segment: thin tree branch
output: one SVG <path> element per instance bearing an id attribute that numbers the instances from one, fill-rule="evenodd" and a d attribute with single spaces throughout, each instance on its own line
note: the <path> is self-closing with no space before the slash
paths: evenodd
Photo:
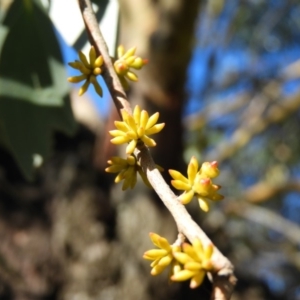
<path id="1" fill-rule="evenodd" d="M 90 1 L 82 0 L 78 0 L 80 10 L 86 27 L 90 42 L 95 48 L 97 53 L 102 55 L 104 62 L 105 68 L 102 74 L 103 77 L 111 94 L 111 96 L 117 109 L 120 113 L 120 109 L 125 109 L 128 113 L 132 113 L 131 107 L 124 90 L 116 73 L 117 72 L 111 71 L 114 69 L 111 57 L 109 55 L 108 49 L 105 41 L 101 32 L 95 15 L 92 8 Z"/>
<path id="2" fill-rule="evenodd" d="M 172 215 L 177 225 L 179 233 L 183 234 L 191 241 L 197 238 L 201 240 L 202 244 L 206 246 L 213 243 L 199 226 L 194 222 L 184 206 L 178 201 L 177 197 L 171 190 L 155 166 L 154 162 L 148 148 L 143 145 L 139 148 L 138 155 L 142 167 L 154 189 Z M 103 77 L 108 86 L 116 106 L 119 110 L 125 108 L 130 114 L 132 110 L 125 93 L 115 72 L 110 58 L 108 54 L 107 47 L 101 33 L 99 28 L 89 0 L 78 0 L 80 9 L 90 38 L 90 42 L 94 45 L 96 49 L 103 57 L 106 68 Z M 212 258 L 216 271 L 212 274 L 213 282 L 213 290 L 212 299 L 225 300 L 230 298 L 236 282 L 236 279 L 233 273 L 233 266 L 227 258 L 215 247 Z"/>

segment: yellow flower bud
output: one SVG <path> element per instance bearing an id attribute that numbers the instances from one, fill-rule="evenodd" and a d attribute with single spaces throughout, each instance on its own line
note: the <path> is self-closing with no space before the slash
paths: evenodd
<path id="1" fill-rule="evenodd" d="M 157 123 L 159 117 L 159 113 L 157 111 L 156 113 L 149 117 L 145 129 L 148 130 L 152 127 Z"/>
<path id="2" fill-rule="evenodd" d="M 156 146 L 156 142 L 152 139 L 148 137 L 145 135 L 140 138 L 148 147 L 154 147 Z"/>
<path id="3" fill-rule="evenodd" d="M 129 155 L 128 157 L 127 155 L 127 160 L 128 164 L 132 166 L 136 164 L 136 160 L 135 156 Z"/>
<path id="4" fill-rule="evenodd" d="M 165 124 L 166 123 L 159 123 L 161 124 L 157 124 L 148 129 L 146 129 L 146 134 L 149 135 L 155 134 L 158 133 L 164 128 Z"/>
<path id="5" fill-rule="evenodd" d="M 194 274 L 194 272 L 187 270 L 182 270 L 178 272 L 172 276 L 171 275 L 171 280 L 176 281 L 184 281 L 190 279 Z"/>
<path id="6" fill-rule="evenodd" d="M 132 139 L 126 148 L 126 154 L 131 154 L 133 153 L 135 148 L 136 148 L 137 140 L 133 139 L 133 141 Z"/>
<path id="7" fill-rule="evenodd" d="M 184 268 L 191 271 L 198 271 L 202 268 L 202 264 L 198 262 L 194 261 L 190 261 L 190 262 L 185 263 Z"/>
<path id="8" fill-rule="evenodd" d="M 178 197 L 180 198 L 178 198 L 180 202 L 184 205 L 189 203 L 191 201 L 194 196 L 194 192 L 192 189 L 187 192 L 185 192 Z"/>
<path id="9" fill-rule="evenodd" d="M 123 45 L 119 45 L 117 49 L 118 58 L 120 58 L 124 55 L 125 51 L 124 46 Z"/>
<path id="10" fill-rule="evenodd" d="M 88 79 L 87 79 L 80 89 L 79 90 L 79 96 L 83 95 L 86 91 L 87 90 L 90 83 Z"/>
<path id="11" fill-rule="evenodd" d="M 163 270 L 166 268 L 163 266 L 157 265 L 153 267 L 150 273 L 151 273 L 152 276 L 154 276 L 158 275 L 163 272 Z"/>
<path id="12" fill-rule="evenodd" d="M 198 163 L 197 159 L 193 156 L 190 161 L 189 165 L 188 166 L 187 172 L 190 183 L 193 184 L 194 181 L 197 173 L 198 171 Z"/>
<path id="13" fill-rule="evenodd" d="M 171 276 L 171 280 L 176 281 L 182 281 L 186 280 L 191 279 L 190 284 L 190 288 L 195 288 L 199 286 L 203 281 L 205 275 L 207 271 L 212 271 L 214 266 L 211 260 L 213 249 L 213 244 L 209 245 L 208 247 L 204 249 L 200 240 L 199 239 L 195 239 L 192 244 L 185 243 L 182 245 L 183 251 L 182 253 L 178 252 L 173 254 L 176 260 L 183 265 L 183 269 L 178 271 Z"/>
<path id="14" fill-rule="evenodd" d="M 182 181 L 178 180 L 172 180 L 171 183 L 173 186 L 174 187 L 179 190 L 190 190 L 191 188 L 190 184 L 187 184 Z"/>
<path id="15" fill-rule="evenodd" d="M 97 57 L 94 63 L 94 67 L 96 68 L 100 68 L 103 64 L 104 60 L 103 62 L 103 57 L 100 55 L 101 56 Z"/>
<path id="16" fill-rule="evenodd" d="M 200 179 L 198 182 L 196 178 L 196 181 L 194 183 L 193 188 L 196 193 L 202 196 L 206 196 L 210 193 L 211 189 L 211 184 L 212 186 L 211 180 L 208 178 L 204 178 L 206 179 Z"/>
<path id="17" fill-rule="evenodd" d="M 127 51 L 123 56 L 125 59 L 129 58 L 129 57 L 134 55 L 136 50 L 136 47 L 133 47 L 128 50 Z"/>
<path id="18" fill-rule="evenodd" d="M 207 177 L 211 178 L 215 178 L 216 177 L 219 175 L 218 163 L 215 161 L 211 162 L 204 162 L 201 167 L 201 174 L 202 174 Z"/>
<path id="19" fill-rule="evenodd" d="M 189 180 L 185 177 L 179 172 L 175 170 L 169 170 L 169 174 L 171 175 L 173 179 L 182 181 L 183 182 L 187 184 L 189 183 Z"/>
<path id="20" fill-rule="evenodd" d="M 91 46 L 89 53 L 90 66 L 93 67 L 94 67 L 96 58 L 97 54 L 96 56 L 96 51 L 94 47 L 95 46 Z"/>
<path id="21" fill-rule="evenodd" d="M 127 131 L 130 130 L 129 126 L 126 126 L 128 125 L 124 122 L 118 121 L 114 121 L 114 123 L 117 129 L 118 129 L 124 132 L 125 135 Z"/>
<path id="22" fill-rule="evenodd" d="M 168 256 L 165 256 L 160 259 L 158 265 L 164 267 L 168 266 L 171 262 L 173 260 L 173 256 L 169 254 Z"/>
<path id="23" fill-rule="evenodd" d="M 111 143 L 119 145 L 117 144 L 123 144 L 128 142 L 128 138 L 125 136 L 118 136 L 110 140 L 111 142 Z M 132 150 L 131 154 L 133 152 Z M 129 152 L 128 154 L 130 154 Z"/>
<path id="24" fill-rule="evenodd" d="M 102 70 L 98 67 L 97 67 L 93 70 L 93 74 L 96 75 L 96 76 L 101 74 L 102 72 Z"/>
<path id="25" fill-rule="evenodd" d="M 149 115 L 147 111 L 143 110 L 140 115 L 140 121 L 139 123 L 140 127 L 141 127 L 145 129 L 147 125 L 149 119 Z"/>
<path id="26" fill-rule="evenodd" d="M 127 71 L 125 75 L 126 77 L 132 81 L 136 81 L 134 82 L 138 81 L 138 78 L 136 74 L 130 71 Z"/>
<path id="27" fill-rule="evenodd" d="M 149 260 L 153 260 L 150 266 L 152 266 L 151 275 L 157 275 L 161 273 L 168 265 L 171 265 L 172 274 L 177 273 L 181 269 L 179 264 L 174 258 L 173 253 L 177 253 L 181 248 L 177 246 L 171 246 L 167 240 L 159 235 L 154 233 L 149 233 L 152 242 L 156 246 L 161 249 L 155 249 L 149 250 L 144 253 L 143 258 Z"/>
<path id="28" fill-rule="evenodd" d="M 136 57 L 132 63 L 131 62 L 130 67 L 134 68 L 135 69 L 141 69 L 145 64 L 142 59 L 143 58 L 137 57 Z"/>
<path id="29" fill-rule="evenodd" d="M 128 84 L 125 78 L 125 77 L 130 80 L 133 81 L 138 81 L 138 77 L 135 73 L 131 71 L 131 68 L 137 69 L 141 69 L 143 65 L 147 64 L 147 60 L 144 60 L 139 57 L 135 56 L 136 47 L 132 47 L 127 52 L 122 45 L 120 45 L 117 50 L 118 58 L 114 63 L 114 67 L 116 72 L 119 76 L 122 85 L 123 85 L 124 89 L 128 89 Z"/>
<path id="30" fill-rule="evenodd" d="M 173 253 L 173 254 L 177 261 L 184 265 L 185 264 L 190 261 L 191 261 L 191 258 L 185 253 L 180 252 L 177 252 Z"/>
<path id="31" fill-rule="evenodd" d="M 87 76 L 84 74 L 82 74 L 82 75 L 70 77 L 68 79 L 69 82 L 73 83 L 77 83 L 87 79 Z"/>
<path id="32" fill-rule="evenodd" d="M 96 79 L 93 83 L 92 81 L 92 83 L 97 94 L 101 97 L 103 96 L 103 91 L 100 85 L 97 81 Z"/>
<path id="33" fill-rule="evenodd" d="M 196 274 L 196 275 L 192 277 L 190 284 L 190 288 L 194 289 L 195 288 L 196 288 L 202 284 L 200 283 L 202 283 L 205 276 L 205 272 L 203 270 L 201 273 L 201 271 Z"/>
<path id="34" fill-rule="evenodd" d="M 168 254 L 168 253 L 169 252 L 164 249 L 151 249 L 153 250 L 149 250 L 144 253 L 143 258 L 149 260 L 157 259 L 158 258 L 164 256 Z"/>
<path id="35" fill-rule="evenodd" d="M 208 212 L 209 210 L 209 205 L 207 199 L 203 197 L 199 197 L 198 200 L 199 205 L 201 209 L 205 212 Z"/>
<path id="36" fill-rule="evenodd" d="M 78 53 L 80 61 L 70 62 L 69 65 L 73 68 L 78 70 L 83 74 L 81 75 L 68 78 L 68 81 L 75 83 L 82 81 L 82 80 L 86 80 L 82 87 L 80 88 L 79 93 L 80 96 L 85 93 L 88 88 L 90 83 L 92 83 L 97 94 L 102 98 L 103 93 L 102 89 L 95 77 L 102 73 L 101 67 L 103 63 L 103 59 L 101 55 L 96 59 L 96 49 L 92 46 L 89 53 L 89 57 L 90 63 L 84 54 L 80 50 Z"/>

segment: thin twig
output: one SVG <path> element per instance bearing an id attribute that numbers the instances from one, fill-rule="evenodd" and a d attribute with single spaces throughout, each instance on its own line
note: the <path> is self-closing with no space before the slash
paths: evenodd
<path id="1" fill-rule="evenodd" d="M 121 109 L 125 109 L 128 113 L 132 113 L 131 107 L 129 103 L 125 92 L 116 73 L 110 70 L 114 70 L 111 57 L 109 55 L 108 49 L 106 43 L 100 30 L 99 25 L 96 18 L 91 5 L 91 1 L 82 0 L 78 0 L 79 5 L 85 25 L 87 30 L 91 45 L 95 46 L 96 52 L 102 55 L 104 62 L 105 67 L 104 71 L 102 75 L 105 81 L 110 92 L 115 105 L 119 112 Z"/>
<path id="2" fill-rule="evenodd" d="M 142 167 L 148 178 L 152 186 L 165 205 L 172 215 L 178 227 L 178 231 L 192 241 L 197 238 L 201 240 L 202 244 L 206 246 L 213 243 L 199 226 L 194 222 L 184 206 L 178 201 L 177 197 L 171 190 L 158 171 L 147 147 L 141 146 L 138 155 Z M 99 28 L 89 0 L 78 0 L 82 14 L 90 39 L 91 43 L 103 57 L 106 69 L 103 75 L 104 79 L 107 84 L 113 98 L 116 106 L 119 110 L 125 108 L 130 114 L 132 110 L 129 102 L 112 65 L 111 60 L 108 54 L 108 50 Z M 216 270 L 214 274 L 211 274 L 214 279 L 213 284 L 213 294 L 211 299 L 225 300 L 230 298 L 236 282 L 236 279 L 233 273 L 233 267 L 229 260 L 215 247 L 212 259 Z"/>

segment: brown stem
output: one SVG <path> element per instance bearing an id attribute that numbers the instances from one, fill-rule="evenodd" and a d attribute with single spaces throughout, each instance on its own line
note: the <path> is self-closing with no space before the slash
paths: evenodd
<path id="1" fill-rule="evenodd" d="M 104 71 L 102 75 L 105 81 L 113 99 L 115 105 L 118 110 L 124 109 L 130 113 L 132 112 L 130 104 L 128 101 L 126 94 L 114 69 L 111 57 L 109 55 L 108 49 L 106 43 L 100 30 L 99 25 L 96 18 L 91 5 L 91 2 L 87 0 L 78 0 L 79 5 L 85 25 L 91 44 L 94 45 L 97 53 L 102 55 L 104 62 L 105 67 Z"/>
<path id="2" fill-rule="evenodd" d="M 178 227 L 178 231 L 192 241 L 197 238 L 201 241 L 204 246 L 213 244 L 202 229 L 194 222 L 184 206 L 178 201 L 177 197 L 171 190 L 158 171 L 147 147 L 143 146 L 136 151 L 141 163 L 141 165 L 149 180 L 152 186 L 158 195 L 172 215 Z M 89 0 L 78 0 L 80 8 L 91 43 L 103 57 L 106 68 L 103 74 L 104 79 L 110 91 L 115 104 L 118 110 L 125 109 L 131 114 L 132 110 L 129 102 L 117 76 L 108 53 L 107 47 L 99 28 Z M 209 277 L 213 278 L 213 288 L 212 299 L 225 300 L 230 298 L 236 282 L 236 279 L 233 273 L 233 266 L 227 258 L 215 247 L 212 258 L 215 268 L 215 272 Z"/>

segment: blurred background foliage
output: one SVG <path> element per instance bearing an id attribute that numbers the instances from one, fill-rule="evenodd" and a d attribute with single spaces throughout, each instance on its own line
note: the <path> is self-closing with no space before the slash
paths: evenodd
<path id="1" fill-rule="evenodd" d="M 153 152 L 156 162 L 164 167 L 184 171 L 192 154 L 202 161 L 218 160 L 221 174 L 218 180 L 226 199 L 216 204 L 208 214 L 201 213 L 194 202 L 187 206 L 192 216 L 204 229 L 220 249 L 234 263 L 239 281 L 232 299 L 280 299 L 289 300 L 300 299 L 300 155 L 300 113 L 300 3 L 295 0 L 242 0 L 138 1 L 120 0 L 120 25 L 119 40 L 127 48 L 137 44 L 139 56 L 150 58 L 150 62 L 139 74 L 140 81 L 132 86 L 129 95 L 133 105 L 137 103 L 151 112 L 160 111 L 160 120 L 166 123 L 166 128 L 157 139 L 158 145 Z M 59 75 L 59 83 L 63 85 L 61 67 L 51 69 L 51 64 L 62 66 L 62 56 L 49 50 L 57 43 L 51 29 L 45 38 L 30 34 L 30 45 L 20 45 L 23 27 L 19 28 L 13 39 L 14 51 L 5 50 L 6 36 L 3 32 L 6 9 L 11 1 L 1 0 L 0 7 L 2 26 L 0 32 L 0 136 L 3 143 L 3 130 L 6 118 L 17 122 L 16 136 L 22 137 L 24 142 L 0 148 L 0 299 L 144 299 L 209 299 L 210 285 L 208 281 L 196 291 L 190 291 L 186 284 L 167 284 L 167 273 L 158 278 L 150 277 L 148 263 L 141 258 L 144 251 L 151 247 L 147 232 L 152 231 L 165 236 L 171 241 L 177 236 L 173 220 L 154 194 L 140 185 L 133 191 L 121 193 L 120 187 L 112 184 L 113 177 L 102 172 L 107 159 L 119 151 L 109 144 L 107 133 L 117 115 L 112 106 L 108 114 L 96 115 L 89 98 L 77 99 L 75 90 L 70 92 L 73 112 L 80 124 L 74 137 L 68 137 L 56 130 L 75 134 L 75 128 L 69 108 L 69 93 L 61 86 L 53 94 L 39 86 L 46 96 L 47 104 L 37 101 L 33 110 L 10 104 L 13 100 L 7 98 L 6 71 L 11 71 L 9 78 L 17 82 L 25 71 L 32 72 L 36 64 L 28 64 L 17 73 L 20 61 L 14 59 L 18 50 L 34 61 L 36 49 L 47 49 L 44 57 L 55 57 L 39 75 L 43 83 L 44 73 L 54 72 L 52 78 Z M 39 153 L 39 144 L 47 145 L 46 159 L 42 167 L 35 171 L 35 180 L 28 184 L 15 161 L 16 145 L 20 146 L 19 154 L 26 150 L 27 169 L 33 153 Z M 45 136 L 32 134 L 41 130 L 43 121 L 52 130 Z M 17 7 L 31 3 L 39 5 L 39 1 L 14 0 L 13 5 Z M 20 118 L 29 114 L 34 125 L 32 131 Z M 49 26 L 50 19 L 38 17 L 37 27 Z M 22 101 L 21 88 L 12 95 Z M 93 1 L 104 9 L 108 1 Z M 54 105 L 66 112 L 66 116 L 53 110 Z M 91 102 L 97 107 L 97 101 L 112 101 L 109 97 Z M 36 142 L 28 146 L 26 135 Z M 41 108 L 46 110 L 47 118 L 38 112 Z M 9 59 L 17 63 L 10 69 Z M 29 84 L 34 94 L 37 86 Z M 24 13 L 19 15 L 18 20 L 23 21 Z"/>

